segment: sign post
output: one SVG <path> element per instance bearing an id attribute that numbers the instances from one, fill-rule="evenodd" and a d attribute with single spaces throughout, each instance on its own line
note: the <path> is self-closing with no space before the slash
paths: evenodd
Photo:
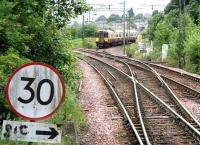
<path id="1" fill-rule="evenodd" d="M 33 62 L 24 65 L 15 70 L 15 71 L 12 75 L 8 81 L 6 89 L 6 98 L 9 105 L 12 111 L 16 113 L 19 116 L 27 120 L 32 121 L 40 120 L 45 119 L 49 117 L 55 113 L 59 108 L 64 100 L 65 92 L 65 84 L 63 79 L 57 70 L 50 65 L 45 63 L 39 62 Z M 55 127 L 51 127 L 50 130 L 36 130 L 36 136 L 40 136 L 43 134 L 47 136 L 51 134 L 51 132 L 55 132 Z M 38 124 L 33 122 L 28 124 L 26 129 L 30 128 L 34 130 L 31 126 L 38 127 L 33 124 Z M 33 141 L 30 139 L 23 139 L 26 141 Z M 14 126 L 18 126 L 18 124 L 14 123 Z M 15 133 L 12 137 L 15 139 Z M 6 124 L 4 127 L 3 129 L 6 129 Z M 11 139 L 9 136 L 7 139 Z M 47 129 L 48 127 L 44 128 Z M 39 126 L 42 127 L 42 125 Z"/>
<path id="2" fill-rule="evenodd" d="M 28 122 L 10 121 L 4 120 L 3 123 L 1 139 L 5 140 L 7 139 L 17 141 L 37 142 L 50 143 L 60 143 L 61 141 L 61 133 L 58 129 L 56 125 L 49 124 Z"/>
<path id="3" fill-rule="evenodd" d="M 168 44 L 163 44 L 162 47 L 162 62 L 166 62 L 167 58 L 168 50 Z"/>

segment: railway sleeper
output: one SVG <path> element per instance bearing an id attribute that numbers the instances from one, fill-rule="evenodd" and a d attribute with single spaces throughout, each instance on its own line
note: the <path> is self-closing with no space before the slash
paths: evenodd
<path id="1" fill-rule="evenodd" d="M 199 139 L 199 134 L 196 134 L 194 131 L 192 131 L 191 127 L 190 130 L 188 132 L 192 134 L 193 133 L 197 135 Z M 175 122 L 177 122 L 177 120 L 180 120 L 176 118 L 175 120 Z M 155 100 L 155 99 L 152 99 Z M 150 95 L 151 96 L 151 95 Z M 154 98 L 154 97 L 153 98 Z M 157 100 L 157 99 L 156 100 Z"/>

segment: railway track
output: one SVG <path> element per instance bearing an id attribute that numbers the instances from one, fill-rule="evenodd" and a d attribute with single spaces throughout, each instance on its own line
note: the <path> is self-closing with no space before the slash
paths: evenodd
<path id="1" fill-rule="evenodd" d="M 110 90 L 113 97 L 113 98 L 118 105 L 124 117 L 125 122 L 128 122 L 130 130 L 132 130 L 134 138 L 133 142 L 131 143 L 135 144 L 139 144 L 141 145 L 145 144 L 150 145 L 146 133 L 146 131 L 142 122 L 143 122 L 141 116 L 137 113 L 139 107 L 137 108 L 133 100 L 133 94 L 132 96 L 133 90 L 132 88 L 131 90 L 131 81 L 120 79 L 122 78 L 119 73 L 118 75 L 117 73 L 112 71 L 107 67 L 95 62 L 95 61 L 91 59 L 87 59 L 87 61 L 102 77 L 106 83 Z M 122 87 L 123 84 L 123 89 L 119 90 L 119 87 Z M 126 92 L 123 91 L 126 90 Z M 112 105 L 113 104 L 109 105 L 112 106 Z M 115 82 L 115 87 L 114 85 Z"/>
<path id="2" fill-rule="evenodd" d="M 177 82 L 181 83 L 200 92 L 200 78 L 190 75 L 182 71 L 176 71 L 170 68 L 156 64 L 151 63 L 147 62 L 145 63 L 149 65 L 152 67 L 158 72 L 164 76 L 168 78 L 171 78 Z"/>
<path id="3" fill-rule="evenodd" d="M 168 105 L 160 98 L 142 84 L 138 82 L 135 75 L 138 73 L 132 72 L 132 68 L 126 63 L 123 64 L 128 67 L 125 69 L 126 73 L 111 65 L 106 63 L 103 61 L 98 59 L 91 56 L 87 56 L 87 62 L 95 68 L 97 72 L 101 73 L 102 78 L 103 78 L 115 96 L 115 100 L 118 104 L 125 105 L 124 107 L 120 107 L 122 114 L 126 114 L 130 115 L 129 124 L 132 124 L 132 128 L 137 140 L 138 144 L 198 144 L 199 140 L 199 132 L 197 128 L 194 128 L 196 124 L 192 124 L 188 121 L 194 121 L 190 116 L 186 119 L 171 108 L 177 106 Z M 124 89 L 132 91 L 124 93 Z M 125 67 L 120 64 L 120 69 L 123 69 Z M 120 104 L 116 96 L 121 100 Z M 190 135 L 186 134 L 189 129 Z M 127 109 L 127 113 L 123 113 L 126 111 L 123 109 Z M 157 124 L 158 128 L 154 126 Z M 124 88 L 121 91 L 120 88 Z M 129 72 L 128 74 L 127 69 Z"/>
<path id="4" fill-rule="evenodd" d="M 196 113 L 196 109 L 192 108 L 191 107 L 189 104 L 187 106 L 187 100 L 192 100 L 196 105 L 194 106 L 199 107 L 200 107 L 200 102 L 199 100 L 200 96 L 200 92 L 191 87 L 177 81 L 172 78 L 161 75 L 157 73 L 153 72 L 157 77 L 160 82 L 164 81 L 163 80 L 169 84 L 167 86 L 170 86 L 170 88 L 173 88 L 173 91 L 176 92 L 176 96 L 171 90 L 170 92 L 172 92 L 171 94 L 172 98 L 174 96 L 176 101 L 177 96 L 186 104 L 188 109 L 194 114 Z M 151 71 L 152 68 L 148 66 L 148 68 L 145 63 L 137 61 L 137 60 L 127 58 L 123 57 L 119 57 L 106 53 L 98 53 L 98 56 L 103 57 L 105 57 L 116 61 L 119 60 L 123 62 L 131 63 L 135 62 L 133 63 L 137 66 L 136 67 L 145 71 Z M 90 51 L 88 52 L 91 53 L 95 55 L 98 52 Z M 166 87 L 164 88 L 169 90 L 169 87 Z M 200 113 L 198 116 L 199 120 L 200 118 Z M 164 83 L 165 87 L 166 85 L 166 83 Z M 198 78 L 195 79 L 198 80 Z M 178 102 L 180 105 L 179 101 Z M 184 101 L 185 99 L 186 101 Z M 108 59 L 107 60 L 108 62 Z"/>

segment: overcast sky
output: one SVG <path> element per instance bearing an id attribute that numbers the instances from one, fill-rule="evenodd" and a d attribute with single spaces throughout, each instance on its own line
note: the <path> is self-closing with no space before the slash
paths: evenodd
<path id="1" fill-rule="evenodd" d="M 155 10 L 163 11 L 165 7 L 170 1 L 171 0 L 125 0 L 126 6 L 126 10 L 133 8 L 135 14 L 140 13 L 146 14 L 144 13 L 150 13 L 150 15 L 154 9 Z M 95 8 L 99 8 L 101 6 L 98 6 L 103 4 L 106 5 L 111 5 L 111 9 L 114 8 L 119 8 L 123 9 L 123 4 L 122 6 L 123 0 L 85 0 L 89 3 Z M 91 12 L 90 16 L 90 20 L 94 21 L 95 19 L 101 15 L 105 15 L 107 17 L 113 13 L 121 15 L 123 14 L 122 11 L 97 11 L 95 12 Z M 88 14 L 84 14 L 87 22 Z M 154 6 L 153 6 L 153 10 L 152 10 L 152 6 L 150 5 L 156 5 Z M 106 7 L 108 8 L 108 6 L 103 6 Z M 159 5 L 161 6 L 156 6 Z M 102 5 L 101 7 L 103 7 Z M 80 17 L 79 18 L 80 20 Z"/>

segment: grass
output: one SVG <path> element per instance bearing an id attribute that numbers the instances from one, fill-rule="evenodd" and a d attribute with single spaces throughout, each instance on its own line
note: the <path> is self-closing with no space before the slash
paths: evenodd
<path id="1" fill-rule="evenodd" d="M 38 121 L 39 122 L 53 124 L 67 124 L 67 122 L 73 120 L 77 126 L 78 127 L 85 124 L 85 117 L 77 99 L 76 96 L 70 88 L 67 89 L 67 94 L 63 103 L 58 112 L 56 112 L 53 116 L 46 120 Z M 55 144 L 56 145 L 75 145 L 75 139 L 71 135 L 63 133 L 61 138 L 62 142 L 61 144 Z M 0 143 L 0 145 L 26 145 L 29 143 L 25 142 L 20 142 L 5 140 L 1 140 Z M 43 143 L 33 143 L 33 145 L 53 145 L 53 144 Z M 20 118 L 15 119 L 17 120 L 27 122 Z M 1 134 L 1 130 L 0 132 Z"/>
<path id="2" fill-rule="evenodd" d="M 74 39 L 72 40 L 73 48 L 96 48 L 95 38 L 89 37 L 87 38 L 83 38 L 85 39 L 80 38 Z"/>

